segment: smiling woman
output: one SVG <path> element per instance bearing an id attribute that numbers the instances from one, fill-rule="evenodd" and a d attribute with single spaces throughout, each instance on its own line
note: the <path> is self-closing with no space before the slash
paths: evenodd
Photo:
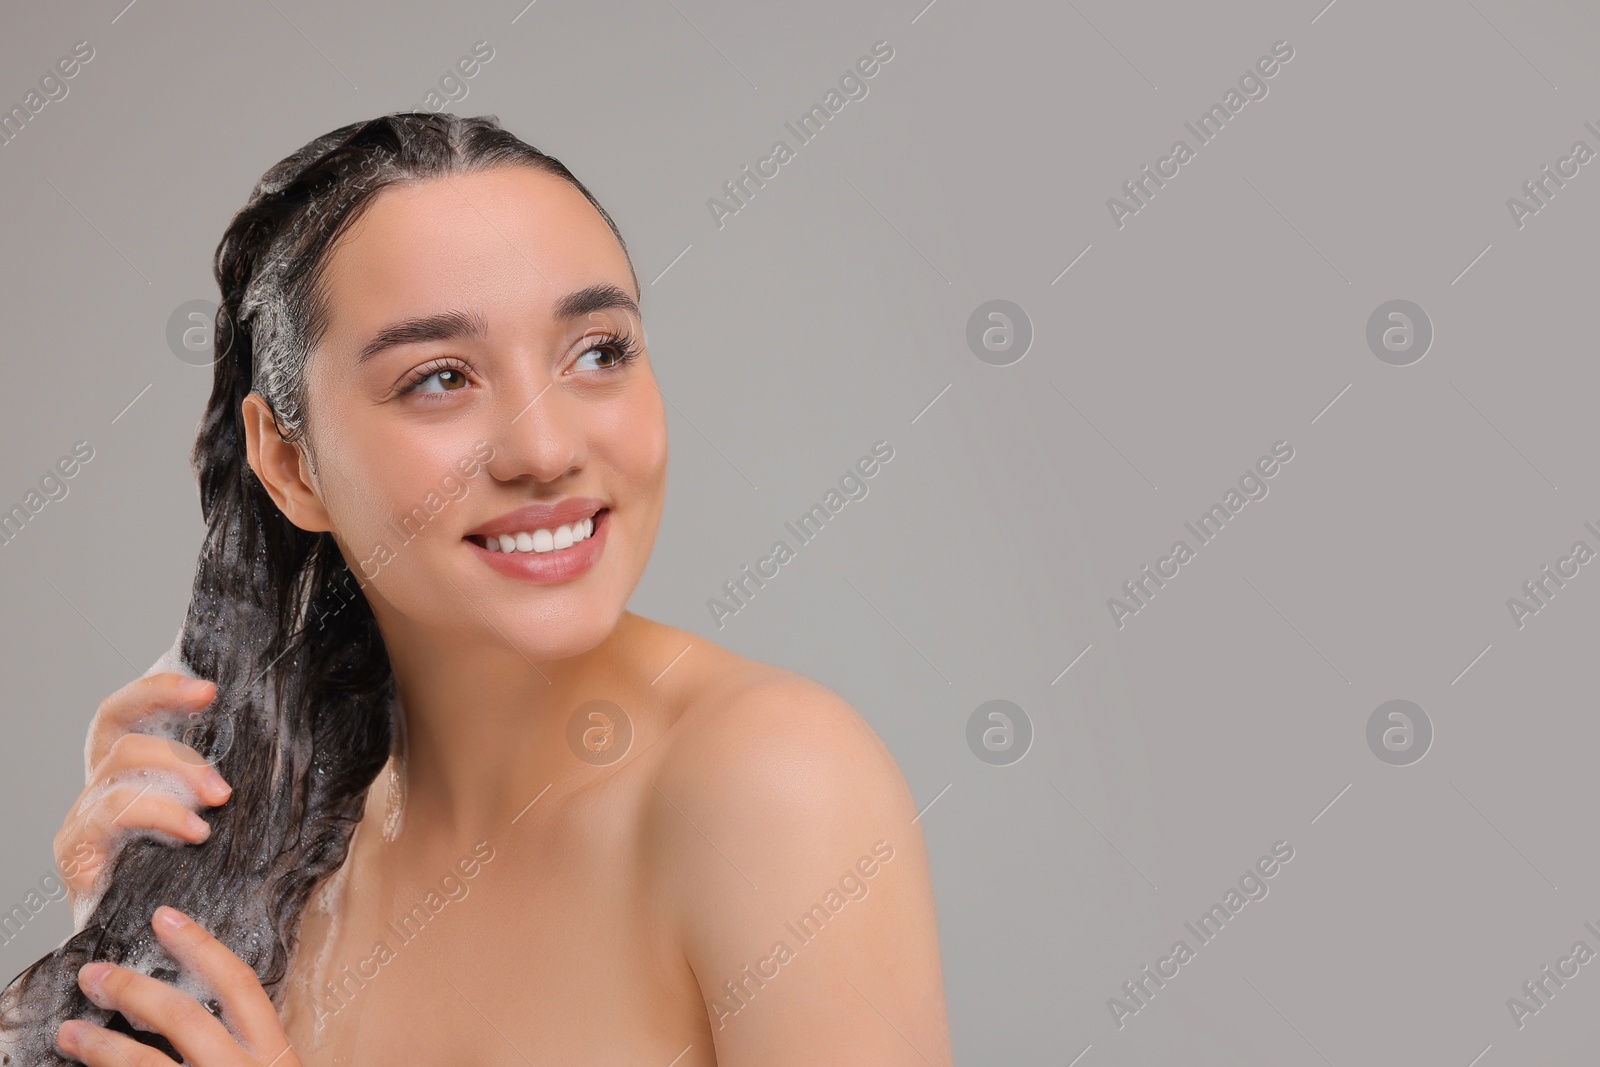
<path id="1" fill-rule="evenodd" d="M 628 611 L 663 515 L 668 454 L 665 413 L 645 343 L 637 278 L 617 226 L 567 167 L 483 118 L 406 112 L 346 126 L 314 140 L 266 172 L 216 250 L 220 325 L 234 325 L 193 452 L 207 530 L 175 659 L 202 683 L 155 671 L 106 699 L 89 730 L 87 786 L 56 839 L 58 857 L 90 847 L 107 860 L 67 881 L 79 929 L 0 996 L 11 1063 L 255 1065 L 530 1062 L 773 1065 L 832 1062 L 948 1065 L 950 1054 L 928 863 L 910 794 L 892 756 L 859 715 L 827 687 Z M 895 856 L 846 912 L 823 900 L 826 932 L 729 1026 L 726 980 L 786 938 L 785 922 L 816 910 L 816 892 L 880 844 Z M 401 913 L 477 845 L 493 850 L 470 895 L 430 919 L 427 936 L 389 959 L 337 1013 L 325 1009 L 338 977 L 370 960 Z M 351 572 L 467 456 L 478 457 L 462 491 L 362 583 Z M 625 716 L 631 742 L 618 757 L 597 761 L 568 742 L 570 721 L 600 701 Z M 189 723 L 180 745 L 158 723 Z"/>

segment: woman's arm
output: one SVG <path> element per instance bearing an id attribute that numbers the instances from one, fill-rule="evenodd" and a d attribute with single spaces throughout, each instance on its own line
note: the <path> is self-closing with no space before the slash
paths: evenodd
<path id="1" fill-rule="evenodd" d="M 658 824 L 670 911 L 680 924 L 682 950 L 699 983 L 721 1067 L 774 1067 L 837 1063 L 947 1067 L 951 1059 L 930 875 L 913 799 L 893 758 L 873 731 L 847 703 L 823 686 L 792 676 L 757 684 L 686 727 L 658 781 Z"/>

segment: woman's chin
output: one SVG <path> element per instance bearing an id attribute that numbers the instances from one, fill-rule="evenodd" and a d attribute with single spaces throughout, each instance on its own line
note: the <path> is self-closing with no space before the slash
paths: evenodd
<path id="1" fill-rule="evenodd" d="M 536 663 L 561 660 L 588 653 L 604 642 L 616 627 L 622 613 L 621 607 L 586 605 L 579 611 L 552 613 L 543 621 L 525 618 L 505 625 L 503 637 L 524 657 Z"/>

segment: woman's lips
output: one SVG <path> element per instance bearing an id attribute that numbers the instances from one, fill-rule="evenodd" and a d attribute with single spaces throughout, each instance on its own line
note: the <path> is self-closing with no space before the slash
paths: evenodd
<path id="1" fill-rule="evenodd" d="M 542 552 L 490 551 L 471 536 L 464 538 L 473 553 L 489 566 L 507 576 L 542 583 L 558 583 L 578 577 L 592 569 L 602 553 L 609 529 L 610 508 L 601 508 L 594 516 L 594 530 L 588 537 L 565 548 Z"/>

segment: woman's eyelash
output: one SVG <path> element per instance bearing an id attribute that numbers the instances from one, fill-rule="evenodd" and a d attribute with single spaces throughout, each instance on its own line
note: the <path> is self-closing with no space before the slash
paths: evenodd
<path id="1" fill-rule="evenodd" d="M 441 358 L 429 362 L 413 370 L 407 377 L 404 384 L 397 391 L 397 395 L 405 395 L 416 391 L 422 383 L 443 370 L 455 370 L 470 374 L 474 369 L 464 361 L 447 358 Z"/>
<path id="2" fill-rule="evenodd" d="M 604 370 L 617 370 L 636 359 L 641 354 L 641 350 L 632 335 L 624 332 L 598 336 L 585 345 L 584 353 L 599 348 L 608 348 L 616 352 L 616 363 Z"/>
<path id="3" fill-rule="evenodd" d="M 585 345 L 584 354 L 596 349 L 610 349 L 614 354 L 615 361 L 610 367 L 600 368 L 603 372 L 618 371 L 642 355 L 642 350 L 631 334 L 623 332 L 594 337 Z M 470 374 L 475 373 L 474 368 L 463 361 L 449 358 L 441 358 L 425 364 L 410 372 L 404 383 L 397 391 L 397 395 L 406 395 L 417 391 L 424 381 L 445 370 L 455 370 Z"/>

